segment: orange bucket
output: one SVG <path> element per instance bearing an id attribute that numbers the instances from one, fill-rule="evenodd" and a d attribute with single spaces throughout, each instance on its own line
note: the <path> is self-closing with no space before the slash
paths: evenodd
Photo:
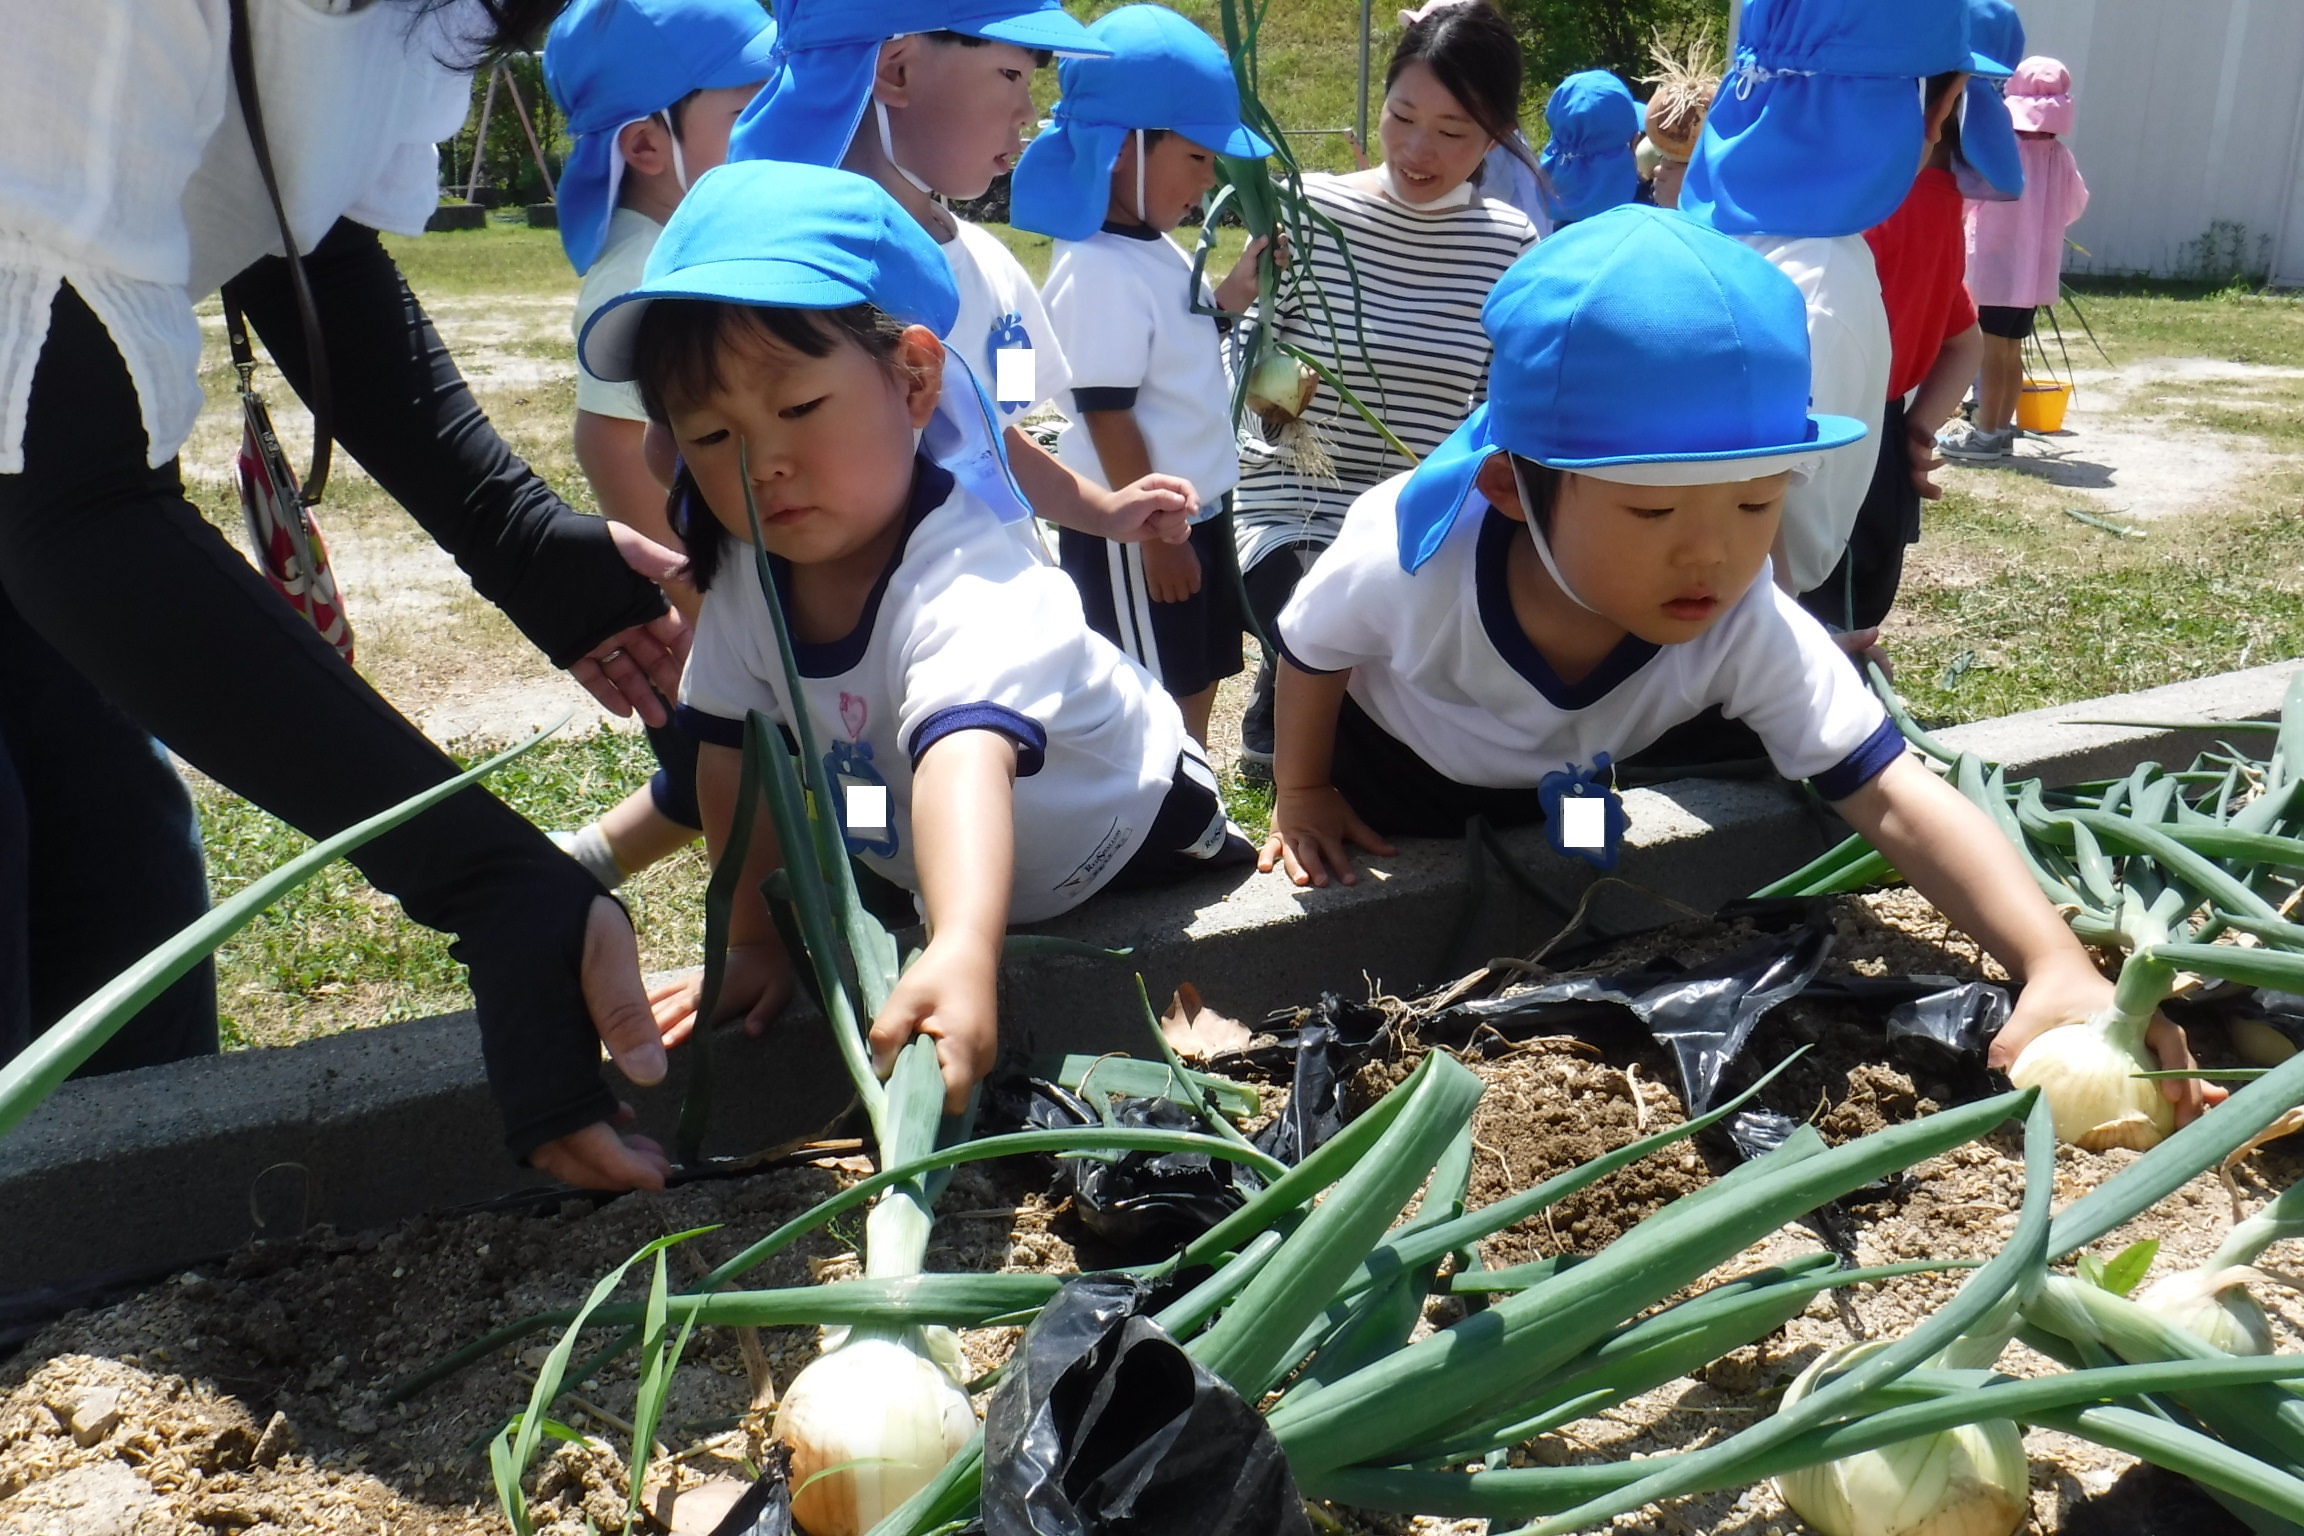
<path id="1" fill-rule="evenodd" d="M 2061 431 L 2072 392 L 2070 384 L 2027 378 L 2023 384 L 2016 410 L 2017 424 L 2026 431 L 2045 434 Z"/>

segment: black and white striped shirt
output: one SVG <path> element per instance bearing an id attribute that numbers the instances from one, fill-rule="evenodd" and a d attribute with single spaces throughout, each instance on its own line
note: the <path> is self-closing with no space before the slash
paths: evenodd
<path id="1" fill-rule="evenodd" d="M 1465 205 L 1430 213 L 1411 211 L 1354 178 L 1312 173 L 1302 181 L 1308 198 L 1344 232 L 1352 264 L 1327 230 L 1297 254 L 1277 299 L 1280 336 L 1328 365 L 1401 441 L 1421 456 L 1436 446 L 1460 423 L 1484 392 L 1491 343 L 1480 325 L 1481 307 L 1497 279 L 1538 240 L 1527 218 L 1507 203 L 1475 197 Z M 1235 495 L 1235 516 L 1244 570 L 1275 548 L 1297 540 L 1330 543 L 1358 495 L 1411 466 L 1324 383 L 1304 420 L 1322 433 L 1338 479 L 1334 485 L 1299 474 L 1267 443 L 1253 415 L 1241 433 L 1242 478 Z"/>

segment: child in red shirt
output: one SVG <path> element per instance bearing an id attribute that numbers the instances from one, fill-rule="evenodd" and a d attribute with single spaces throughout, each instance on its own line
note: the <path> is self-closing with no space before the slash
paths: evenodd
<path id="1" fill-rule="evenodd" d="M 1920 503 L 1942 495 L 1929 476 L 1941 462 L 1933 451 L 1936 432 L 1954 415 L 1982 357 L 1982 336 L 1965 286 L 1966 250 L 1963 196 L 1952 167 L 1959 148 L 1960 99 L 1969 76 L 1951 73 L 1928 81 L 1928 155 L 1905 201 L 1889 219 L 1865 233 L 1878 270 L 1892 343 L 1890 382 L 1874 478 L 1838 568 L 1802 602 L 1830 626 L 1851 631 L 1874 628 L 1887 615 L 1900 583 L 1905 549 L 1920 536 Z"/>

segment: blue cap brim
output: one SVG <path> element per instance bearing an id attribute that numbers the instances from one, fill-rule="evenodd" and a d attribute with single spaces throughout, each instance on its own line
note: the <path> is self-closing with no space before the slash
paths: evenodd
<path id="1" fill-rule="evenodd" d="M 1452 434 L 1420 462 L 1396 499 L 1397 550 L 1402 570 L 1414 573 L 1438 551 L 1470 499 L 1480 467 L 1493 453 L 1513 451 L 1494 437 L 1491 406 L 1484 401 Z M 1868 429 L 1857 419 L 1829 415 L 1809 415 L 1807 436 L 1797 443 L 1693 453 L 1636 455 L 1573 460 L 1547 457 L 1536 460 L 1556 469 L 1574 472 L 1643 464 L 1739 463 L 1756 459 L 1799 458 L 1850 445 L 1866 437 Z"/>
<path id="2" fill-rule="evenodd" d="M 633 344 L 649 302 L 659 299 L 682 299 L 797 309 L 835 309 L 872 301 L 872 294 L 807 264 L 773 259 L 748 259 L 687 267 L 659 282 L 651 281 L 602 305 L 587 323 L 577 345 L 585 370 L 608 383 L 631 381 Z"/>
<path id="3" fill-rule="evenodd" d="M 1030 49 L 1047 50 L 1068 56 L 1103 58 L 1112 56 L 1113 48 L 1098 41 L 1084 24 L 1061 9 L 1039 10 L 986 22 L 962 22 L 952 30 Z"/>
<path id="4" fill-rule="evenodd" d="M 1170 131 L 1205 149 L 1228 158 L 1258 160 L 1272 156 L 1277 151 L 1271 143 L 1244 125 L 1236 124 L 1178 124 L 1170 126 Z"/>
<path id="5" fill-rule="evenodd" d="M 1964 194 L 1981 201 L 2014 201 L 2022 197 L 2025 180 L 2021 151 L 2006 103 L 1997 90 L 1972 88 L 1968 91 L 1961 125 L 1959 159 L 1986 185 L 1978 188 L 1969 177 L 1962 177 Z"/>

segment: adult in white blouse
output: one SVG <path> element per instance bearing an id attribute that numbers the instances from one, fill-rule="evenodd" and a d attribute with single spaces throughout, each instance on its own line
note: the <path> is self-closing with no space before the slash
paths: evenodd
<path id="1" fill-rule="evenodd" d="M 230 64 L 233 0 L 80 0 L 13 8 L 0 63 L 0 650 L 11 672 L 0 717 L 0 1054 L 1 1058 L 206 903 L 190 802 L 153 740 L 315 838 L 338 830 L 450 776 L 454 766 L 285 605 L 185 496 L 175 458 L 202 404 L 196 302 L 227 282 L 285 376 L 301 391 L 312 379 L 274 214 L 243 126 Z M 563 0 L 245 0 L 260 108 L 295 241 L 305 252 L 340 442 L 538 645 L 615 709 L 658 720 L 677 681 L 686 632 L 655 590 L 625 569 L 605 523 L 569 510 L 492 430 L 376 234 L 419 231 L 438 197 L 435 145 L 463 121 L 472 67 L 490 50 L 536 37 Z M 365 847 L 353 861 L 416 920 L 458 936 L 512 1152 L 555 1176 L 597 1187 L 659 1186 L 668 1166 L 658 1148 L 614 1129 L 624 1113 L 597 1071 L 601 1041 L 635 1082 L 663 1075 L 628 919 L 596 882 L 518 815 L 476 788 Z M 212 984 L 195 977 L 108 1066 L 215 1049 Z"/>

